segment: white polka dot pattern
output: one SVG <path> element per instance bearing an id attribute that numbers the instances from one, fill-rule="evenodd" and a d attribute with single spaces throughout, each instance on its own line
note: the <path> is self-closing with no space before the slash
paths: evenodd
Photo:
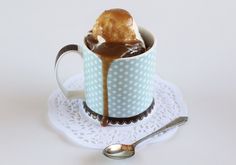
<path id="1" fill-rule="evenodd" d="M 110 68 L 108 78 L 108 90 L 109 106 L 109 110 L 110 116 L 115 117 L 119 116 L 120 117 L 130 117 L 138 114 L 142 112 L 147 109 L 150 105 L 153 99 L 153 77 L 155 70 L 155 62 L 156 62 L 154 53 L 150 54 L 129 60 L 119 60 L 113 63 Z"/>
<path id="2" fill-rule="evenodd" d="M 102 67 L 100 59 L 96 56 L 91 53 L 84 53 L 84 66 L 85 86 L 85 92 L 86 102 L 89 107 L 95 112 L 100 113 L 98 114 L 103 114 L 103 99 L 102 76 Z"/>
<path id="3" fill-rule="evenodd" d="M 108 87 L 109 117 L 130 117 L 138 114 L 146 110 L 150 105 L 153 99 L 153 81 L 155 73 L 156 53 L 154 52 L 146 52 L 149 54 L 142 55 L 135 58 L 123 59 L 117 60 L 112 63 L 109 70 L 108 77 Z M 102 67 L 101 60 L 95 55 L 92 52 L 84 51 L 84 63 L 85 89 L 86 103 L 93 111 L 102 115 L 103 113 L 102 76 Z"/>

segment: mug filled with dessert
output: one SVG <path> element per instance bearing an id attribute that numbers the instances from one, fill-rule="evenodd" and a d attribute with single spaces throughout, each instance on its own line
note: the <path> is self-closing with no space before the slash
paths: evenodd
<path id="1" fill-rule="evenodd" d="M 73 44 L 68 45 L 62 48 L 58 53 L 55 64 L 56 76 L 58 84 L 63 93 L 68 99 L 79 98 L 83 100 L 84 110 L 94 119 L 100 121 L 101 125 L 104 126 L 115 124 L 129 124 L 141 120 L 151 112 L 155 104 L 154 95 L 154 84 L 156 58 L 155 41 L 154 37 L 146 28 L 138 27 L 129 12 L 123 9 L 111 9 L 103 12 L 97 19 L 95 24 L 85 37 L 84 42 L 81 46 Z M 59 80 L 58 71 L 59 60 L 69 51 L 75 51 L 83 57 L 84 71 L 84 91 L 71 91 L 65 88 Z"/>

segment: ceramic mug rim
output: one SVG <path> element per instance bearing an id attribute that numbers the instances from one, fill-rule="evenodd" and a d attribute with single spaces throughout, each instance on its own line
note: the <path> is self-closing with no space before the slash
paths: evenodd
<path id="1" fill-rule="evenodd" d="M 114 60 L 114 62 L 117 61 L 125 61 L 135 59 L 140 58 L 144 56 L 146 56 L 150 53 L 149 52 L 153 51 L 154 48 L 155 50 L 156 44 L 156 39 L 154 35 L 152 34 L 154 33 L 152 33 L 146 29 L 140 26 L 139 25 L 139 30 L 142 37 L 144 35 L 142 34 L 147 34 L 151 37 L 152 43 L 152 45 L 150 49 L 149 49 L 145 52 L 141 54 L 135 56 L 129 57 L 119 58 Z M 84 48 L 89 52 L 94 55 L 95 53 L 89 49 L 85 43 L 86 42 L 83 42 Z"/>

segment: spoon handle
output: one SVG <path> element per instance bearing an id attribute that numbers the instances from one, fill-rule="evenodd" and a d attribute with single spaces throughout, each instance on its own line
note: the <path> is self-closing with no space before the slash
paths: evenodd
<path id="1" fill-rule="evenodd" d="M 169 123 L 162 127 L 156 131 L 140 139 L 134 143 L 132 144 L 135 148 L 135 146 L 149 138 L 150 138 L 158 134 L 167 132 L 169 130 L 178 126 L 180 126 L 186 122 L 187 122 L 188 118 L 189 117 L 184 116 L 180 116 L 182 117 L 179 117 L 175 119 Z"/>

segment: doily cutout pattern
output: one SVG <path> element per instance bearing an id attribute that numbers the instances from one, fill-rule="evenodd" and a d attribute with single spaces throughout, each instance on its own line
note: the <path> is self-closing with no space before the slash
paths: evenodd
<path id="1" fill-rule="evenodd" d="M 61 133 L 67 138 L 71 140 L 75 143 L 86 147 L 93 148 L 102 149 L 111 144 L 120 143 L 126 144 L 130 144 L 147 135 L 158 129 L 177 117 L 182 116 L 187 116 L 187 108 L 183 100 L 180 92 L 176 86 L 162 79 L 157 75 L 155 81 L 155 106 L 152 112 L 147 117 L 140 121 L 136 123 L 132 123 L 128 125 L 114 125 L 105 127 L 101 127 L 97 120 L 95 120 L 90 117 L 84 112 L 83 105 L 83 101 L 79 99 L 75 99 L 71 100 L 66 99 L 60 90 L 54 91 L 49 98 L 49 109 L 48 114 L 49 120 L 51 124 L 55 129 Z M 77 75 L 66 81 L 65 86 L 70 89 L 83 89 L 83 75 Z M 139 145 L 140 146 L 145 145 L 143 144 L 153 143 L 165 140 L 169 138 L 176 132 L 177 128 L 167 132 L 163 134 L 158 135 L 146 141 Z"/>

